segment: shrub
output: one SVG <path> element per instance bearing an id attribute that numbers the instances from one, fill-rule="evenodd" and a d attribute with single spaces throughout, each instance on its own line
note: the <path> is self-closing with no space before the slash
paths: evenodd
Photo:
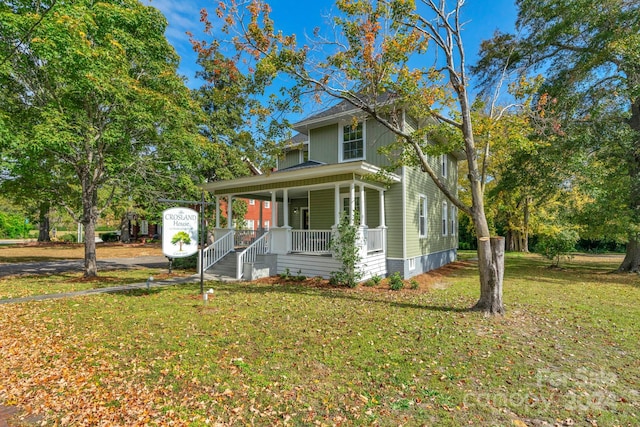
<path id="1" fill-rule="evenodd" d="M 292 276 L 290 272 L 289 268 L 286 268 L 284 272 L 283 272 L 279 275 L 281 279 L 285 280 L 289 280 Z"/>
<path id="2" fill-rule="evenodd" d="M 559 267 L 561 256 L 568 256 L 569 252 L 575 250 L 575 246 L 578 241 L 579 237 L 578 233 L 574 230 L 566 229 L 568 230 L 562 230 L 554 234 L 548 234 L 540 235 L 536 247 L 536 251 L 554 262 L 553 267 Z"/>
<path id="3" fill-rule="evenodd" d="M 65 243 L 76 243 L 77 241 L 77 236 L 73 234 L 64 234 L 58 239 L 61 241 Z"/>
<path id="4" fill-rule="evenodd" d="M 389 277 L 389 285 L 390 289 L 395 291 L 398 290 L 402 289 L 404 286 L 404 282 L 400 273 L 396 271 Z"/>
<path id="5" fill-rule="evenodd" d="M 419 284 L 417 280 L 413 279 L 411 279 L 410 282 L 410 288 L 414 290 L 418 289 L 419 288 Z"/>
<path id="6" fill-rule="evenodd" d="M 343 215 L 338 225 L 336 236 L 330 240 L 330 247 L 337 259 L 341 261 L 342 265 L 341 271 L 331 273 L 331 281 L 337 284 L 345 285 L 351 288 L 355 287 L 363 274 L 356 268 L 361 260 L 359 249 L 357 245 L 358 231 L 358 226 L 351 225 L 347 215 Z M 359 222 L 357 212 L 354 220 L 354 224 Z"/>
<path id="7" fill-rule="evenodd" d="M 379 285 L 382 279 L 379 275 L 374 275 L 365 283 L 366 285 L 371 287 Z"/>
<path id="8" fill-rule="evenodd" d="M 197 269 L 199 254 L 198 252 L 190 256 L 179 258 L 174 258 L 172 264 L 172 268 L 176 269 L 187 270 Z M 167 262 L 168 264 L 168 259 Z"/>
<path id="9" fill-rule="evenodd" d="M 103 242 L 117 242 L 119 237 L 117 233 L 113 232 L 105 232 L 107 233 L 102 233 L 100 236 Z"/>
<path id="10" fill-rule="evenodd" d="M 0 237 L 7 238 L 12 238 L 10 239 L 25 237 L 31 228 L 30 224 L 25 223 L 24 216 L 13 214 L 0 213 Z"/>

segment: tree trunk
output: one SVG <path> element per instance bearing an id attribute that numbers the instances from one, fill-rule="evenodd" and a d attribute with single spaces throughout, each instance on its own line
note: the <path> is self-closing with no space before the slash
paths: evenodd
<path id="1" fill-rule="evenodd" d="M 97 277 L 97 265 L 96 254 L 95 231 L 98 217 L 97 206 L 97 189 L 87 181 L 90 181 L 81 176 L 82 182 L 82 198 L 83 210 L 82 223 L 84 227 L 84 246 L 85 250 L 84 263 L 84 278 Z"/>
<path id="2" fill-rule="evenodd" d="M 49 214 L 50 206 L 49 202 L 41 202 L 39 208 L 39 229 L 38 242 L 50 242 L 49 230 L 50 226 Z"/>
<path id="3" fill-rule="evenodd" d="M 525 199 L 524 209 L 523 222 L 523 235 L 521 236 L 522 240 L 521 249 L 520 247 L 521 252 L 529 252 L 528 244 L 529 230 L 529 223 L 530 213 L 529 208 L 531 197 L 527 196 Z"/>
<path id="4" fill-rule="evenodd" d="M 620 272 L 640 272 L 640 242 L 638 238 L 639 236 L 636 234 L 630 238 L 626 246 L 626 254 L 624 259 L 622 263 L 619 267 L 617 271 Z"/>
<path id="5" fill-rule="evenodd" d="M 640 140 L 635 140 L 635 149 L 630 154 L 628 158 L 629 166 L 629 173 L 631 181 L 629 200 L 629 207 L 632 213 L 632 226 L 640 223 Z M 617 272 L 640 272 L 640 236 L 636 233 L 632 233 L 626 246 L 626 254 L 624 259 Z M 631 103 L 631 116 L 627 122 L 639 137 L 640 135 L 640 97 Z"/>
<path id="6" fill-rule="evenodd" d="M 130 243 L 131 239 L 130 230 L 130 213 L 126 212 L 124 216 L 122 217 L 120 225 L 120 241 L 123 243 Z"/>
<path id="7" fill-rule="evenodd" d="M 478 239 L 478 263 L 481 285 L 481 293 L 479 301 L 471 308 L 474 310 L 482 311 L 488 314 L 504 314 L 505 311 L 502 299 L 504 268 L 504 257 L 505 239 L 502 237 L 482 237 Z"/>

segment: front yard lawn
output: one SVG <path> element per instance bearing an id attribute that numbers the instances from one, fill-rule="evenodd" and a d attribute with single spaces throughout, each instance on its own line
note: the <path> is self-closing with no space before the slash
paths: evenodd
<path id="1" fill-rule="evenodd" d="M 206 305 L 198 294 L 199 284 L 169 287 L 156 290 L 0 306 L 0 405 L 15 405 L 44 417 L 52 425 L 197 425 L 333 425 L 542 426 L 546 425 L 635 426 L 640 422 L 640 279 L 637 275 L 610 274 L 620 259 L 577 257 L 562 269 L 548 269 L 548 262 L 534 255 L 507 254 L 504 298 L 508 312 L 504 317 L 490 318 L 466 310 L 476 302 L 479 286 L 474 261 L 464 261 L 433 280 L 420 280 L 420 288 L 392 291 L 386 286 L 339 289 L 308 283 L 206 283 L 215 292 Z"/>

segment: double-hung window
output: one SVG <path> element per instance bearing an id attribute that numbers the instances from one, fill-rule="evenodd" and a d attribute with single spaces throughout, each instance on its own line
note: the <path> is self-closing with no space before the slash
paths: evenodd
<path id="1" fill-rule="evenodd" d="M 442 209 L 442 235 L 445 236 L 448 234 L 448 209 L 447 202 L 443 202 Z"/>
<path id="2" fill-rule="evenodd" d="M 457 208 L 453 205 L 451 205 L 450 214 L 450 234 L 455 236 L 456 232 Z"/>
<path id="3" fill-rule="evenodd" d="M 427 237 L 427 200 L 426 196 L 421 195 L 419 198 L 418 214 L 419 230 L 419 237 Z"/>
<path id="4" fill-rule="evenodd" d="M 441 173 L 444 178 L 447 178 L 448 170 L 448 159 L 446 154 L 442 154 L 441 157 Z"/>
<path id="5" fill-rule="evenodd" d="M 342 126 L 341 151 L 342 161 L 346 161 L 364 159 L 365 155 L 364 150 L 364 130 L 363 123 L 361 122 L 356 125 L 351 124 Z"/>

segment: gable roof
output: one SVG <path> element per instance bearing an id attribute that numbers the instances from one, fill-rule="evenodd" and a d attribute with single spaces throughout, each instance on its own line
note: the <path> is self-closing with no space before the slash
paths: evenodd
<path id="1" fill-rule="evenodd" d="M 368 115 L 366 113 L 346 100 L 342 100 L 328 109 L 321 111 L 293 124 L 292 128 L 299 132 L 306 134 L 309 128 L 320 126 L 326 123 L 327 124 L 341 117 L 348 116 L 357 116 L 364 117 Z M 393 103 L 393 94 L 389 93 L 379 94 L 375 99 L 369 96 L 369 102 L 374 103 L 377 105 L 384 105 Z M 367 97 L 367 95 L 363 95 L 363 99 Z"/>

